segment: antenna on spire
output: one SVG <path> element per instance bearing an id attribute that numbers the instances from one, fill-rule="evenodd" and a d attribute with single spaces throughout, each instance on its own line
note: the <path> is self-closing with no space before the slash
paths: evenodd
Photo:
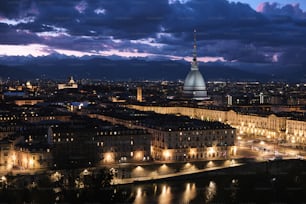
<path id="1" fill-rule="evenodd" d="M 197 61 L 196 57 L 197 59 L 197 52 L 196 37 L 196 29 L 194 29 L 194 41 L 193 56 L 193 61 L 196 62 Z"/>

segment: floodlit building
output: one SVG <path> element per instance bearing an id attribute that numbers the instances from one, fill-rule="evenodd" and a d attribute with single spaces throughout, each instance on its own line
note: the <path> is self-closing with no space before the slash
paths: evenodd
<path id="1" fill-rule="evenodd" d="M 143 98 L 142 100 L 142 88 L 141 87 L 137 87 L 137 100 L 138 102 L 142 102 Z"/>
<path id="2" fill-rule="evenodd" d="M 237 129 L 237 134 L 244 134 L 264 137 L 271 140 L 276 141 L 281 141 L 285 140 L 290 144 L 294 145 L 298 145 L 299 142 L 304 143 L 305 140 L 302 140 L 302 136 L 304 135 L 302 125 L 306 122 L 302 121 L 298 122 L 298 120 L 290 120 L 285 116 L 278 115 L 272 114 L 261 114 L 259 113 L 255 114 L 239 112 L 232 110 L 218 110 L 202 108 L 183 107 L 179 106 L 175 107 L 159 106 L 148 106 L 132 105 L 128 105 L 129 108 L 131 108 L 142 111 L 152 111 L 163 114 L 178 114 L 187 116 L 203 120 L 218 121 L 228 124 Z M 297 141 L 297 135 L 301 135 Z"/>
<path id="3" fill-rule="evenodd" d="M 19 144 L 15 145 L 14 150 L 14 152 L 10 155 L 13 166 L 14 167 L 12 168 L 17 167 L 20 169 L 25 169 L 33 170 L 51 167 L 52 161 L 53 160 L 51 152 L 50 147 L 49 145 L 40 145 L 42 144 L 31 145 L 24 143 L 23 144 Z"/>
<path id="4" fill-rule="evenodd" d="M 225 158 L 236 155 L 234 143 L 236 136 L 236 130 L 230 126 L 217 121 L 203 121 L 195 119 L 190 119 L 189 117 L 163 114 L 158 114 L 150 112 L 144 112 L 116 107 L 113 109 L 109 108 L 100 112 L 104 115 L 96 114 L 92 114 L 92 117 L 95 117 L 107 120 L 113 123 L 125 125 L 126 127 L 147 129 L 146 130 L 152 135 L 146 139 L 151 142 L 151 155 L 154 160 L 171 161 L 198 160 L 204 160 L 220 158 Z M 144 143 L 146 140 L 143 139 Z"/>
<path id="5" fill-rule="evenodd" d="M 113 129 L 100 129 L 100 131 L 97 131 L 97 145 L 101 153 L 102 159 L 102 163 L 124 162 L 133 161 L 147 161 L 151 159 L 150 148 L 150 142 L 151 135 L 146 131 L 142 129 L 129 129 L 123 126 L 113 126 Z"/>
<path id="6" fill-rule="evenodd" d="M 78 84 L 74 81 L 73 77 L 71 76 L 68 82 L 69 83 L 62 84 L 58 84 L 58 88 L 59 90 L 64 89 L 76 89 L 78 88 Z"/>
<path id="7" fill-rule="evenodd" d="M 192 119 L 185 117 L 179 117 L 172 115 L 163 115 L 160 120 L 163 121 L 156 126 L 149 122 L 150 127 L 149 131 L 152 135 L 152 157 L 156 160 L 175 161 L 198 160 L 207 160 L 219 158 L 227 158 L 236 154 L 234 143 L 236 136 L 236 130 L 228 125 L 223 124 L 219 122 L 203 121 Z M 165 122 L 170 121 L 172 122 Z"/>
<path id="8" fill-rule="evenodd" d="M 295 119 L 291 119 L 286 121 L 286 141 L 287 141 L 292 144 L 295 145 L 299 146 L 300 144 L 304 149 L 306 146 L 306 121 L 299 120 Z"/>

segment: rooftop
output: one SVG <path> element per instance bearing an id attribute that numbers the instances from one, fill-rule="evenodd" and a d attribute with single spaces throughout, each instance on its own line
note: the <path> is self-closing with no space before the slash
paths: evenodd
<path id="1" fill-rule="evenodd" d="M 144 112 L 131 109 L 117 107 L 101 109 L 96 113 L 128 121 L 132 121 L 134 123 L 145 127 L 169 131 L 192 130 L 199 130 L 228 129 L 233 127 L 216 121 L 204 121 L 196 119 L 192 119 L 186 116 L 182 116 L 163 114 L 159 114 L 152 112 Z"/>

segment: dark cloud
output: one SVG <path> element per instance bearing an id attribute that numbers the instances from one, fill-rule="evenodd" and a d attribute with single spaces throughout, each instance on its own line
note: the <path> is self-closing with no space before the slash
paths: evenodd
<path id="1" fill-rule="evenodd" d="M 43 1 L 31 0 L 0 1 L 0 19 L 7 19 L 16 20 L 28 17 L 33 17 L 34 21 L 26 22 L 20 22 L 13 25 L 0 24 L 0 44 L 20 44 L 41 43 L 54 48 L 67 49 L 90 52 L 91 51 L 102 51 L 111 49 L 124 50 L 135 50 L 148 53 L 183 56 L 190 56 L 192 51 L 193 35 L 193 29 L 197 29 L 198 50 L 200 56 L 222 57 L 230 61 L 272 63 L 275 53 L 280 53 L 278 63 L 291 63 L 292 55 L 300 61 L 304 58 L 299 54 L 293 55 L 297 52 L 305 53 L 299 47 L 306 46 L 306 28 L 305 14 L 298 5 L 288 5 L 281 7 L 275 4 L 266 3 L 261 5 L 260 12 L 254 11 L 249 5 L 240 3 L 230 3 L 225 0 L 192 0 L 185 3 L 176 2 L 169 4 L 167 0 L 146 1 L 142 0 L 105 0 L 95 1 L 83 0 L 61 1 L 49 0 Z"/>
<path id="2" fill-rule="evenodd" d="M 225 0 L 194 0 L 184 4 L 176 3 L 171 6 L 172 10 L 171 14 L 168 19 L 165 26 L 168 28 L 169 32 L 186 32 L 186 30 L 192 30 L 197 27 L 201 31 L 207 31 L 217 29 L 221 27 L 225 30 L 227 28 L 236 27 L 240 28 L 246 26 L 246 27 L 255 25 L 262 24 L 264 20 L 261 15 L 256 12 L 250 8 L 247 4 L 235 3 L 229 3 Z M 180 22 L 174 24 L 173 22 Z"/>
<path id="3" fill-rule="evenodd" d="M 153 33 L 158 31 L 160 24 L 164 17 L 167 13 L 169 5 L 165 0 L 156 0 L 151 2 L 148 8 L 148 4 L 143 1 L 115 0 L 110 1 L 106 0 L 101 1 L 89 1 L 85 4 L 82 5 L 85 6 L 84 10 L 80 13 L 75 7 L 81 2 L 78 2 L 59 4 L 58 1 L 54 1 L 54 4 L 44 7 L 43 5 L 39 5 L 42 13 L 39 17 L 38 22 L 54 25 L 58 25 L 67 28 L 71 35 L 109 35 L 121 38 L 132 38 L 134 39 L 150 35 Z M 104 13 L 97 14 L 96 9 L 104 10 Z"/>
<path id="4" fill-rule="evenodd" d="M 39 14 L 39 10 L 37 6 L 35 1 L 29 0 L 12 0 L 8 1 L 1 1 L 0 5 L 0 16 L 4 16 L 10 18 L 21 18 L 29 16 L 35 16 Z"/>
<path id="5" fill-rule="evenodd" d="M 0 44 L 5 44 L 16 45 L 23 44 L 40 43 L 41 41 L 41 39 L 35 34 L 31 32 L 29 32 L 25 30 L 12 29 L 11 26 L 5 25 L 7 24 L 1 24 L 0 22 L 0 31 L 1 29 L 0 36 Z"/>

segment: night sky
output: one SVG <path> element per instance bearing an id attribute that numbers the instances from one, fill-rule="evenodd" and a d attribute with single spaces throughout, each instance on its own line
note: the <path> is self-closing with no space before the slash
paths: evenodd
<path id="1" fill-rule="evenodd" d="M 71 55 L 80 57 L 86 55 L 132 57 L 148 58 L 152 60 L 159 59 L 168 59 L 177 60 L 184 59 L 189 61 L 192 53 L 193 29 L 197 30 L 198 49 L 199 61 L 208 62 L 234 63 L 281 64 L 305 64 L 306 48 L 306 0 L 279 0 L 273 3 L 272 1 L 264 3 L 260 0 L 243 0 L 239 1 L 215 0 L 104 0 L 95 1 L 91 0 L 72 1 L 64 0 L 60 1 L 44 0 L 8 0 L 0 2 L 0 56 L 4 57 L 12 55 L 31 56 L 41 56 L 54 54 Z"/>

